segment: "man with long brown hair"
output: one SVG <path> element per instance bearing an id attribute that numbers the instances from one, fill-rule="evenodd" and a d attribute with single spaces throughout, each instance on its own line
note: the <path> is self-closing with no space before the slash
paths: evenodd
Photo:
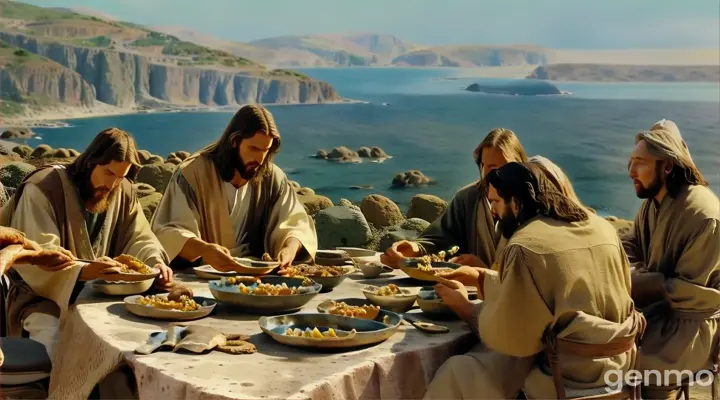
<path id="1" fill-rule="evenodd" d="M 720 309 L 720 203 L 717 196 L 712 192 L 694 162 L 676 124 L 667 120 L 661 120 L 648 131 L 638 133 L 628 167 L 638 197 L 645 200 L 637 213 L 633 229 L 624 239 L 625 250 L 637 273 L 633 276 L 633 297 L 648 318 L 648 330 L 643 340 L 638 369 L 650 371 L 689 371 L 694 373 L 712 368 L 718 348 Z M 674 398 L 682 382 L 677 381 L 678 376 L 670 373 L 672 381 L 657 382 L 655 374 L 650 374 L 650 380 L 643 384 L 643 398 Z"/>
<path id="2" fill-rule="evenodd" d="M 497 271 L 483 268 L 461 267 L 451 277 L 450 286 L 436 285 L 437 294 L 477 333 L 481 343 L 468 354 L 451 357 L 437 373 L 426 394 L 426 399 L 512 399 L 522 388 L 527 398 L 544 399 L 555 398 L 559 399 L 606 394 L 605 374 L 609 371 L 626 371 L 630 369 L 636 353 L 634 342 L 644 323 L 641 315 L 635 311 L 630 294 L 630 276 L 628 262 L 619 239 L 613 226 L 565 195 L 555 181 L 547 178 L 547 172 L 534 163 L 510 163 L 489 173 L 487 177 L 488 197 L 496 214 L 500 216 L 499 231 L 509 241 L 497 260 Z M 475 286 L 483 303 L 475 304 L 469 301 L 465 285 Z M 562 353 L 559 358 L 542 356 L 549 349 Z M 601 357 L 589 356 L 587 351 L 605 354 Z M 551 349 L 546 346 L 556 342 Z"/>
<path id="3" fill-rule="evenodd" d="M 8 335 L 19 336 L 25 332 L 45 345 L 50 354 L 53 350 L 61 316 L 75 300 L 87 281 L 100 278 L 112 280 L 122 266 L 111 258 L 123 255 L 130 255 L 161 271 L 155 286 L 163 290 L 171 285 L 172 275 L 166 255 L 153 233 L 139 203 L 131 182 L 140 166 L 135 142 L 130 134 L 115 127 L 100 132 L 78 158 L 68 165 L 51 165 L 40 168 L 26 177 L 10 202 L 2 210 L 0 224 L 17 229 L 46 249 L 63 248 L 70 252 L 74 261 L 65 269 L 47 272 L 40 265 L 17 268 L 9 272 L 11 283 L 7 301 Z M 88 263 L 79 260 L 96 260 Z"/>
<path id="4" fill-rule="evenodd" d="M 443 214 L 435 221 L 414 241 L 405 240 L 394 243 L 380 258 L 383 263 L 396 268 L 406 258 L 446 251 L 454 246 L 460 247 L 458 255 L 449 261 L 480 267 L 492 265 L 502 245 L 502 239 L 499 233 L 483 188 L 483 181 L 489 172 L 510 162 L 527 162 L 527 156 L 519 140 L 513 131 L 505 128 L 498 128 L 490 131 L 474 151 L 473 156 L 480 173 L 480 179 L 458 191 Z"/>
<path id="5" fill-rule="evenodd" d="M 313 259 L 317 248 L 317 238 L 312 220 L 303 207 L 283 171 L 272 162 L 280 147 L 281 139 L 273 117 L 266 108 L 256 105 L 246 105 L 234 115 L 220 139 L 183 162 L 169 184 L 153 218 L 152 228 L 171 258 L 178 266 L 201 262 L 221 271 L 244 271 L 234 257 L 261 257 L 266 253 L 286 267 L 296 259 Z"/>

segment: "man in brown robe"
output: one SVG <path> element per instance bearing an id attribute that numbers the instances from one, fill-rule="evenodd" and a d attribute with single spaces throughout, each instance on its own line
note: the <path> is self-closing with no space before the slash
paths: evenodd
<path id="1" fill-rule="evenodd" d="M 295 260 L 313 260 L 317 249 L 317 238 L 313 221 L 297 197 L 285 174 L 272 161 L 280 146 L 280 136 L 273 117 L 268 110 L 261 106 L 249 105 L 240 109 L 232 119 L 220 139 L 183 162 L 169 184 L 152 220 L 152 228 L 173 262 L 179 268 L 201 263 L 207 264 L 221 271 L 243 271 L 243 266 L 236 261 L 236 257 L 261 258 L 266 253 L 285 267 Z"/>
<path id="2" fill-rule="evenodd" d="M 11 283 L 7 301 L 7 318 L 8 336 L 28 335 L 44 345 L 51 357 L 57 339 L 60 318 L 75 300 L 87 281 L 99 278 L 112 280 L 120 265 L 110 258 L 126 254 L 137 258 L 146 264 L 161 270 L 161 274 L 156 280 L 156 287 L 162 289 L 171 285 L 172 273 L 167 266 L 167 256 L 151 231 L 129 179 L 134 177 L 140 165 L 134 140 L 128 133 L 114 127 L 99 133 L 85 151 L 72 164 L 47 166 L 39 169 L 27 176 L 10 202 L 4 207 L 0 216 L 0 225 L 9 226 L 23 232 L 45 249 L 67 249 L 75 260 L 66 268 L 52 271 L 33 265 L 15 268 L 8 273 Z M 88 263 L 79 260 L 96 260 Z"/>
<path id="3" fill-rule="evenodd" d="M 527 156 L 515 133 L 508 129 L 498 128 L 490 131 L 486 137 L 474 151 L 474 158 L 482 176 L 480 180 L 463 188 L 457 192 L 444 213 L 436 220 L 414 241 L 405 240 L 394 243 L 380 258 L 383 263 L 396 269 L 405 258 L 437 253 L 448 250 L 454 246 L 460 247 L 458 255 L 450 261 L 479 267 L 492 266 L 501 248 L 502 237 L 496 229 L 496 223 L 487 200 L 482 182 L 489 172 L 510 162 L 527 162 Z"/>
<path id="4" fill-rule="evenodd" d="M 635 336 L 643 327 L 643 317 L 635 311 L 630 295 L 630 278 L 628 262 L 619 239 L 612 225 L 562 193 L 562 189 L 544 176 L 546 172 L 533 163 L 510 163 L 488 174 L 488 197 L 495 213 L 501 216 L 499 229 L 508 242 L 498 259 L 498 271 L 464 266 L 447 276 L 455 282 L 453 287 L 438 285 L 435 289 L 442 298 L 477 334 L 481 343 L 468 354 L 451 357 L 437 372 L 426 393 L 425 399 L 513 399 L 522 388 L 527 398 L 545 399 L 607 394 L 607 374 L 630 369 L 636 353 Z M 605 357 L 589 357 L 567 349 L 573 347 L 600 349 L 607 353 Z M 543 353 L 549 343 L 556 341 L 560 359 L 555 366 Z M 477 305 L 468 300 L 465 285 L 475 285 L 483 302 Z"/>
<path id="5" fill-rule="evenodd" d="M 714 357 L 717 353 L 718 323 L 720 316 L 720 206 L 718 198 L 710 189 L 692 159 L 687 146 L 675 124 L 663 119 L 647 131 L 637 133 L 629 165 L 629 176 L 633 181 L 637 196 L 645 200 L 637 213 L 633 229 L 624 239 L 625 250 L 636 272 L 633 278 L 633 296 L 647 317 L 648 327 L 642 343 L 638 369 L 642 371 L 659 371 L 661 377 L 668 370 L 694 372 L 712 368 Z M 687 375 L 668 374 L 669 381 L 657 379 L 657 373 L 652 373 L 643 386 L 643 398 L 674 398 L 681 382 L 677 379 L 688 379 Z"/>

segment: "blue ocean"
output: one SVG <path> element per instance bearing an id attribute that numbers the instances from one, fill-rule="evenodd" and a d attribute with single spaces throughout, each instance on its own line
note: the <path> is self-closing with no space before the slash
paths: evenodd
<path id="1" fill-rule="evenodd" d="M 467 71 L 455 69 L 328 68 L 299 70 L 313 77 L 331 83 L 343 97 L 358 100 L 363 103 L 327 105 L 270 106 L 282 135 L 282 146 L 276 162 L 292 179 L 336 201 L 343 197 L 356 202 L 368 194 L 379 193 L 389 197 L 405 208 L 416 193 L 433 194 L 449 200 L 458 189 L 478 178 L 478 171 L 472 159 L 473 150 L 491 128 L 506 127 L 517 133 L 529 155 L 539 154 L 550 158 L 565 170 L 582 200 L 605 215 L 632 218 L 640 203 L 627 176 L 627 161 L 633 146 L 633 135 L 663 118 L 674 120 L 679 126 L 695 161 L 716 193 L 720 193 L 720 85 L 687 83 L 557 83 L 558 88 L 573 94 L 566 96 L 508 96 L 466 92 L 462 89 L 474 82 L 499 82 L 492 79 L 467 78 Z M 81 152 L 101 129 L 115 126 L 131 132 L 141 148 L 163 156 L 178 150 L 194 152 L 218 137 L 231 117 L 229 112 L 144 114 L 69 120 L 73 127 L 56 129 L 34 129 L 42 139 L 29 141 L 32 146 L 44 143 L 56 148 L 73 148 Z M 330 149 L 342 145 L 355 149 L 364 146 L 378 146 L 394 157 L 382 163 L 336 164 L 311 158 L 319 149 Z M 433 184 L 423 188 L 391 189 L 390 184 L 394 175 L 412 169 L 419 170 L 434 180 Z M 372 190 L 352 190 L 351 186 L 372 185 Z"/>

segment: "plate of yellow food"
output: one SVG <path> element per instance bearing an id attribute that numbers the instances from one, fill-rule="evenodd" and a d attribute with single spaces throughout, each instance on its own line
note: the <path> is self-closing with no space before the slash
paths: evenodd
<path id="1" fill-rule="evenodd" d="M 246 275 L 259 276 L 266 275 L 279 266 L 279 262 L 273 261 L 271 257 L 266 252 L 263 256 L 261 260 L 257 260 L 249 258 L 239 257 L 233 259 L 242 266 L 235 271 L 219 271 L 210 265 L 204 265 L 193 268 L 194 272 L 199 278 L 211 280 L 226 277 L 231 277 L 239 275 Z"/>
<path id="2" fill-rule="evenodd" d="M 408 289 L 401 288 L 394 284 L 390 284 L 383 286 L 367 286 L 362 289 L 364 296 L 373 304 L 385 309 L 396 312 L 403 313 L 411 309 L 416 301 L 417 294 Z"/>
<path id="3" fill-rule="evenodd" d="M 146 265 L 138 259 L 132 256 L 123 254 L 123 255 L 113 258 L 113 260 L 120 264 L 120 273 L 111 275 L 113 276 L 104 280 L 112 282 L 135 282 L 155 279 L 160 273 L 159 269 L 150 267 Z"/>
<path id="4" fill-rule="evenodd" d="M 447 251 L 441 251 L 437 254 L 426 255 L 421 257 L 407 258 L 400 264 L 400 269 L 410 277 L 417 280 L 428 281 L 443 283 L 444 279 L 442 275 L 460 267 L 460 264 L 453 263 L 446 261 L 446 257 L 453 255 L 460 249 L 456 246 Z"/>
<path id="5" fill-rule="evenodd" d="M 391 324 L 385 324 L 374 320 L 362 319 L 324 313 L 300 313 L 268 317 L 261 317 L 258 322 L 263 332 L 278 342 L 287 345 L 304 348 L 331 349 L 342 349 L 355 348 L 379 343 L 388 339 L 395 333 L 401 321 L 400 317 L 396 315 Z"/>
<path id="6" fill-rule="evenodd" d="M 238 306 L 249 312 L 262 313 L 279 313 L 295 311 L 299 310 L 320 292 L 323 286 L 309 278 L 299 278 L 272 276 L 257 277 L 253 276 L 238 276 L 209 281 L 209 288 L 213 296 L 217 301 Z"/>
<path id="7" fill-rule="evenodd" d="M 169 293 L 143 296 L 137 295 L 126 297 L 124 300 L 126 308 L 132 313 L 139 316 L 156 319 L 181 321 L 192 320 L 202 318 L 210 314 L 216 306 L 216 300 L 194 295 L 191 289 L 183 286 L 176 286 Z"/>
<path id="8" fill-rule="evenodd" d="M 330 266 L 301 264 L 293 265 L 281 271 L 280 274 L 287 277 L 307 277 L 322 285 L 322 291 L 328 291 L 339 285 L 349 275 L 353 273 L 355 269 L 353 266 Z"/>

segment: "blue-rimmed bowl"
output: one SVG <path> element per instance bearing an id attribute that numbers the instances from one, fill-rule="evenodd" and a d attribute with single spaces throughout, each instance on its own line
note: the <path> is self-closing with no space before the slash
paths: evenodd
<path id="1" fill-rule="evenodd" d="M 395 333 L 402 320 L 396 313 L 391 315 L 391 324 L 387 325 L 381 322 L 320 313 L 300 313 L 295 314 L 267 317 L 261 317 L 258 321 L 262 331 L 278 342 L 284 344 L 295 347 L 324 349 L 353 348 L 375 344 L 385 341 Z M 285 335 L 286 330 L 296 328 L 301 330 L 317 328 L 322 332 L 327 331 L 330 327 L 336 331 L 338 338 L 327 338 L 317 339 Z"/>
<path id="2" fill-rule="evenodd" d="M 301 293 L 293 295 L 271 296 L 267 296 L 241 293 L 239 289 L 239 285 L 231 285 L 227 283 L 227 277 L 220 280 L 214 280 L 209 282 L 209 289 L 213 296 L 218 302 L 230 304 L 241 307 L 247 311 L 257 313 L 277 313 L 298 311 L 321 291 L 323 286 L 313 281 L 311 286 L 303 286 L 304 278 L 298 278 L 273 276 L 257 277 L 263 283 L 278 285 L 284 283 L 289 287 L 297 287 L 301 289 Z M 254 288 L 258 284 L 246 285 L 245 286 Z"/>

